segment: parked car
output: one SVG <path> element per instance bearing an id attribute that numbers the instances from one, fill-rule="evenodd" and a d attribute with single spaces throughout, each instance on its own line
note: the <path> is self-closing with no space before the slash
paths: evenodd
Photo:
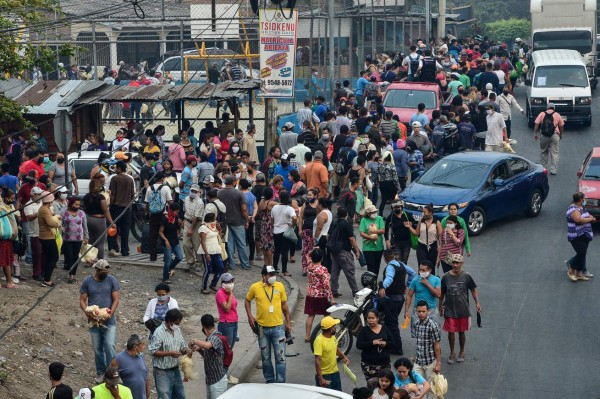
<path id="1" fill-rule="evenodd" d="M 549 191 L 547 171 L 542 165 L 534 163 L 518 155 L 505 153 L 472 151 L 452 154 L 440 160 L 403 191 L 400 197 L 405 202 L 404 209 L 414 221 L 420 220 L 424 206 L 433 203 L 435 217 L 442 218 L 448 215 L 448 205 L 456 202 L 459 206 L 459 215 L 466 220 L 470 235 L 479 235 L 488 223 L 524 211 L 529 217 L 538 216 Z"/>
<path id="2" fill-rule="evenodd" d="M 213 64 L 217 64 L 219 72 L 227 62 L 232 62 L 232 59 L 223 58 L 206 60 L 197 58 L 188 58 L 188 80 L 195 80 L 206 81 L 207 77 L 207 73 L 206 66 L 210 68 Z M 183 82 L 182 68 L 184 64 L 183 57 L 179 55 L 167 58 L 156 66 L 156 71 L 164 75 L 166 72 L 170 72 L 172 77 L 175 82 Z M 232 56 L 237 54 L 234 50 L 224 49 L 213 47 L 206 50 L 207 55 L 221 55 Z M 248 79 L 251 75 L 248 65 L 242 61 L 241 66 L 244 70 Z M 252 78 L 260 78 L 260 71 L 257 69 L 252 69 Z M 198 54 L 198 50 L 190 50 L 183 53 L 190 55 Z M 258 61 L 254 64 L 258 67 Z"/>
<path id="3" fill-rule="evenodd" d="M 577 191 L 583 192 L 586 197 L 586 208 L 590 214 L 596 217 L 600 217 L 600 147 L 595 147 L 587 155 L 577 173 L 578 180 L 577 183 Z"/>
<path id="4" fill-rule="evenodd" d="M 425 114 L 431 119 L 433 110 L 442 110 L 442 107 L 448 106 L 452 96 L 445 98 L 438 84 L 421 82 L 401 82 L 388 85 L 383 98 L 383 105 L 386 111 L 390 111 L 399 116 L 401 122 L 408 124 L 412 115 L 417 112 L 418 103 L 425 103 Z"/>
<path id="5" fill-rule="evenodd" d="M 223 399 L 237 399 L 241 398 L 248 399 L 280 398 L 291 399 L 352 399 L 352 395 L 342 392 L 322 387 L 285 383 L 263 384 L 255 383 L 237 384 L 229 389 L 218 398 Z"/>

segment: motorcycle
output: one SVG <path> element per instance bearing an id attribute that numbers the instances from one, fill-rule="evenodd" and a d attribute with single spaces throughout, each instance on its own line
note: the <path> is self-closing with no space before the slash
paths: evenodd
<path id="1" fill-rule="evenodd" d="M 366 312 L 371 308 L 375 307 L 374 302 L 377 297 L 377 275 L 371 272 L 364 272 L 361 276 L 361 283 L 364 288 L 355 293 L 354 298 L 354 305 L 350 304 L 336 304 L 329 307 L 327 311 L 332 317 L 341 319 L 341 321 L 336 332 L 336 337 L 338 341 L 338 347 L 343 354 L 347 355 L 352 347 L 354 338 L 362 328 L 366 326 Z M 312 352 L 314 341 L 321 331 L 320 323 L 313 328 L 310 339 L 310 346 Z M 343 317 L 335 317 L 340 312 L 344 312 Z"/>

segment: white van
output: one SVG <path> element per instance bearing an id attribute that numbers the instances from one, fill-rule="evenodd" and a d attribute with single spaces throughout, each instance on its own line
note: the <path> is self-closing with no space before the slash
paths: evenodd
<path id="1" fill-rule="evenodd" d="M 592 95 L 586 66 L 580 53 L 574 50 L 556 49 L 534 51 L 528 66 L 525 82 L 527 89 L 526 110 L 529 128 L 534 127 L 534 122 L 537 116 L 546 109 L 546 105 L 550 102 L 556 105 L 555 109 L 566 122 L 579 122 L 586 126 L 590 126 L 592 119 L 591 109 Z"/>

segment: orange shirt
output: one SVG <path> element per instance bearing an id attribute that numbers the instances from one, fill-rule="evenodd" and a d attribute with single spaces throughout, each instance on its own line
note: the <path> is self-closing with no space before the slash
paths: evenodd
<path id="1" fill-rule="evenodd" d="M 328 195 L 329 183 L 329 178 L 327 168 L 323 164 L 321 160 L 315 160 L 305 166 L 303 173 L 303 177 L 309 190 L 316 187 L 319 191 L 319 198 L 325 197 Z"/>

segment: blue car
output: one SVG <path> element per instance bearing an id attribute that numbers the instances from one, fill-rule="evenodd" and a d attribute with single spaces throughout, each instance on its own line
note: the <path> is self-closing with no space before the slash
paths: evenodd
<path id="1" fill-rule="evenodd" d="M 523 211 L 530 217 L 538 215 L 549 192 L 547 171 L 542 165 L 534 163 L 518 155 L 498 152 L 483 152 L 475 151 L 456 153 L 441 159 L 402 192 L 400 198 L 405 202 L 404 209 L 414 221 L 420 220 L 424 205 L 433 204 L 435 218 L 442 218 L 448 215 L 448 204 L 456 202 L 459 206 L 459 214 L 467 223 L 470 235 L 479 235 L 488 223 Z"/>

